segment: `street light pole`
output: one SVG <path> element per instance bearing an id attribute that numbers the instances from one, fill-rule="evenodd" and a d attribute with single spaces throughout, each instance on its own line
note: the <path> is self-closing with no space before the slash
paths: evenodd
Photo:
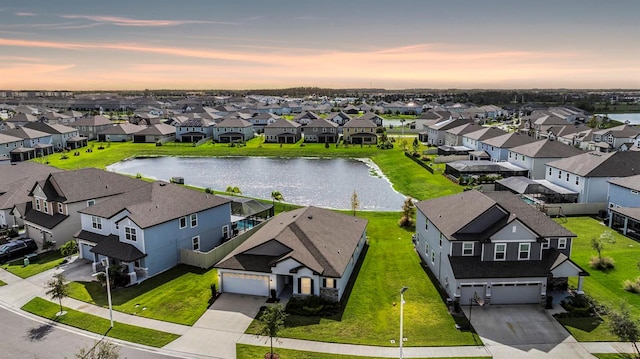
<path id="1" fill-rule="evenodd" d="M 404 292 L 409 288 L 405 286 L 400 290 L 401 301 L 400 304 L 400 334 L 399 343 L 400 353 L 399 358 L 402 359 L 403 357 L 403 338 L 404 340 L 403 333 L 403 315 L 404 297 L 403 299 Z"/>
<path id="2" fill-rule="evenodd" d="M 112 329 L 114 325 L 113 322 L 113 316 L 112 303 L 110 287 L 109 272 L 109 261 L 108 257 L 101 259 L 101 263 L 105 269 L 104 272 L 98 272 L 94 274 L 93 275 L 93 276 L 97 275 L 101 273 L 104 273 L 106 278 L 107 288 L 108 303 L 109 309 L 110 322 L 110 326 Z"/>

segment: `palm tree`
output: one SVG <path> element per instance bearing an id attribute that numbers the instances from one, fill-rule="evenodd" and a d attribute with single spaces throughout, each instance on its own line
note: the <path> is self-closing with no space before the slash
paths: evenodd
<path id="1" fill-rule="evenodd" d="M 60 311 L 57 316 L 63 315 L 64 313 L 61 300 L 69 295 L 68 283 L 66 283 L 66 279 L 63 274 L 59 273 L 53 275 L 53 279 L 47 282 L 47 287 L 49 288 L 46 293 L 48 295 L 54 300 L 58 300 L 60 305 Z"/>
<path id="2" fill-rule="evenodd" d="M 356 212 L 360 205 L 360 204 L 356 190 L 354 189 L 353 193 L 351 197 L 351 206 L 353 213 L 354 217 L 356 214 Z"/>
<path id="3" fill-rule="evenodd" d="M 275 208 L 275 201 L 281 202 L 284 201 L 284 198 L 281 192 L 276 190 L 277 191 L 272 191 L 271 196 L 273 202 L 274 210 Z"/>
<path id="4" fill-rule="evenodd" d="M 242 194 L 242 192 L 239 187 L 235 186 L 227 186 L 225 192 L 232 195 L 238 194 Z"/>

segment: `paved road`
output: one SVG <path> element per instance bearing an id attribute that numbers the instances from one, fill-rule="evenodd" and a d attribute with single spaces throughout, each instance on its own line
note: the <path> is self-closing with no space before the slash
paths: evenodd
<path id="1" fill-rule="evenodd" d="M 0 313 L 0 350 L 0 357 L 5 358 L 75 358 L 75 353 L 81 348 L 88 348 L 94 345 L 97 338 L 83 335 L 50 325 L 43 321 L 35 320 L 7 309 L 1 308 Z M 153 359 L 176 358 L 180 356 L 170 356 L 143 349 L 122 346 L 120 350 L 121 357 L 141 359 Z"/>

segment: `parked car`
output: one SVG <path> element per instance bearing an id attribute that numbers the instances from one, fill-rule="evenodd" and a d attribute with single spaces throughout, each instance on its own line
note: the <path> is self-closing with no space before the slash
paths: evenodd
<path id="1" fill-rule="evenodd" d="M 14 240 L 0 246 L 0 262 L 3 263 L 10 260 L 26 255 L 35 251 L 38 249 L 37 245 L 34 239 L 30 238 L 24 238 L 22 239 Z"/>

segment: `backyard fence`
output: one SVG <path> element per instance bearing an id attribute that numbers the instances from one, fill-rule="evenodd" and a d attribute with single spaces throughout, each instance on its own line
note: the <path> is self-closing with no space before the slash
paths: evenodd
<path id="1" fill-rule="evenodd" d="M 205 269 L 211 267 L 222 259 L 243 243 L 258 229 L 267 222 L 264 222 L 235 237 L 207 252 L 203 252 L 186 249 L 181 249 L 180 254 L 181 263 L 186 264 Z"/>

